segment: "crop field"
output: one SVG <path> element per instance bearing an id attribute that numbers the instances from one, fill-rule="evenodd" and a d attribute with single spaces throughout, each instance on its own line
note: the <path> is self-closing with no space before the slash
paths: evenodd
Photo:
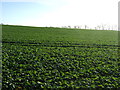
<path id="1" fill-rule="evenodd" d="M 74 29 L 63 28 L 43 27 L 35 27 L 21 26 L 7 25 L 3 25 L 2 30 L 2 73 L 3 81 L 2 85 L 3 89 L 4 90 L 9 88 L 9 90 L 15 89 L 22 90 L 38 90 L 41 88 L 74 88 L 120 88 L 120 74 L 119 70 L 120 66 L 120 60 L 118 56 L 118 47 L 119 49 L 118 40 L 118 33 L 117 31 L 103 30 L 96 30 Z"/>

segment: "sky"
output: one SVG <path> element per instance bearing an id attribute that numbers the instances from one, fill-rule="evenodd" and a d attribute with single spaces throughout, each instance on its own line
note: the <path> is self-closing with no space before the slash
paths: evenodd
<path id="1" fill-rule="evenodd" d="M 0 22 L 1 23 L 13 25 L 35 26 L 42 27 L 47 27 L 51 26 L 54 27 L 71 26 L 71 27 L 78 26 L 82 28 L 85 28 L 85 25 L 89 26 L 86 28 L 94 28 L 98 26 L 104 26 L 106 30 L 107 28 L 114 29 L 116 30 L 118 25 L 118 4 L 119 0 L 22 0 L 2 0 L 2 15 L 2 22 Z"/>

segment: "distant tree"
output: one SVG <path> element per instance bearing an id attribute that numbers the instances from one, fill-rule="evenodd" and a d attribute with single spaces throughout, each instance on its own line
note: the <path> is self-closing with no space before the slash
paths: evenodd
<path id="1" fill-rule="evenodd" d="M 2 22 L 0 25 L 4 25 Z"/>
<path id="2" fill-rule="evenodd" d="M 102 30 L 106 30 L 106 28 L 107 30 L 106 25 L 102 25 Z"/>
<path id="3" fill-rule="evenodd" d="M 97 30 L 97 27 L 95 27 L 95 30 Z"/>
<path id="4" fill-rule="evenodd" d="M 71 26 L 68 26 L 68 28 L 71 28 Z"/>
<path id="5" fill-rule="evenodd" d="M 89 26 L 85 25 L 85 29 L 89 28 L 87 27 Z"/>
<path id="6" fill-rule="evenodd" d="M 64 28 L 67 28 L 67 26 L 64 26 Z"/>
<path id="7" fill-rule="evenodd" d="M 78 26 L 74 26 L 75 30 L 77 27 Z"/>
<path id="8" fill-rule="evenodd" d="M 110 30 L 112 28 L 109 26 L 107 26 L 107 30 Z"/>
<path id="9" fill-rule="evenodd" d="M 81 29 L 81 26 L 77 25 L 76 28 Z"/>
<path id="10" fill-rule="evenodd" d="M 101 28 L 102 27 L 98 25 L 97 27 L 99 31 Z"/>

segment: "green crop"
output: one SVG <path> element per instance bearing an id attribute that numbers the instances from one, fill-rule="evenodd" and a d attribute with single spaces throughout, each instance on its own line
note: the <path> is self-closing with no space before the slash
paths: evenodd
<path id="1" fill-rule="evenodd" d="M 118 32 L 116 31 L 107 31 L 99 30 L 101 31 L 94 30 L 90 30 L 68 29 L 59 28 L 37 27 L 32 27 L 18 26 L 4 25 L 3 28 L 3 36 L 2 43 L 3 41 L 2 50 L 2 64 L 3 90 L 6 89 L 22 89 L 29 90 L 34 89 L 34 90 L 42 88 L 98 88 L 120 88 L 120 78 L 119 65 L 120 63 L 118 55 L 118 46 L 119 48 L 117 37 L 118 39 Z"/>

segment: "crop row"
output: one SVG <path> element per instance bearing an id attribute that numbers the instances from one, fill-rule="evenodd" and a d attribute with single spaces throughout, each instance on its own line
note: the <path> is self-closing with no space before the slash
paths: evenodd
<path id="1" fill-rule="evenodd" d="M 31 89 L 32 88 L 63 88 L 67 87 L 84 88 L 94 87 L 92 88 L 99 87 L 116 88 L 120 87 L 120 81 L 119 83 L 120 78 L 119 65 L 118 67 L 119 62 L 118 53 L 118 49 L 114 47 L 115 48 L 101 48 L 93 47 L 89 48 L 79 47 L 53 47 L 33 46 L 29 46 L 31 45 L 25 46 L 13 44 L 5 43 L 3 45 L 3 73 L 3 87 L 6 88 L 18 88 L 18 87 Z"/>

